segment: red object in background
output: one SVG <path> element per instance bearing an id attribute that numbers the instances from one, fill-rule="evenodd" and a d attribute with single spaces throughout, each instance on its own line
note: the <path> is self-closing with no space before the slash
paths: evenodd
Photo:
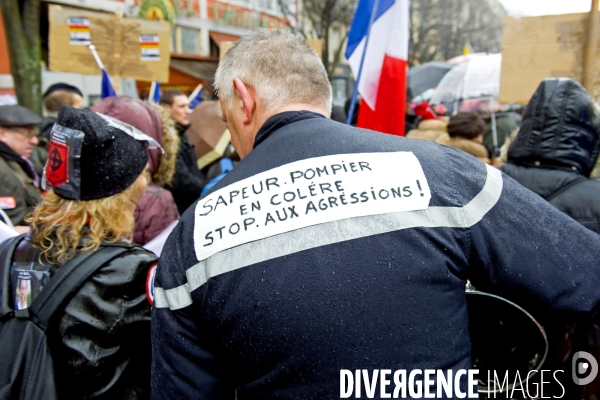
<path id="1" fill-rule="evenodd" d="M 420 117 L 424 120 L 434 119 L 438 119 L 438 117 L 435 113 L 430 107 L 428 102 L 424 102 L 417 105 L 414 109 L 415 114 Z"/>
<path id="2" fill-rule="evenodd" d="M 360 106 L 357 123 L 358 127 L 375 130 L 381 132 L 402 136 L 404 136 L 405 132 L 406 96 L 407 76 L 406 78 L 407 61 L 392 57 L 386 54 L 381 72 L 379 84 L 379 90 L 377 94 L 376 109 L 373 111 L 363 99 Z M 396 88 L 392 91 L 390 88 Z"/>

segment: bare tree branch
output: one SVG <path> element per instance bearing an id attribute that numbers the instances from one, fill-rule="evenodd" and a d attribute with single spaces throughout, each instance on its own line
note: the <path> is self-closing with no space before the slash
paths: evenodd
<path id="1" fill-rule="evenodd" d="M 306 38 L 323 39 L 322 60 L 331 78 L 341 56 L 341 52 L 345 43 L 345 38 L 341 40 L 334 52 L 334 60 L 330 63 L 329 57 L 331 44 L 330 41 L 330 30 L 334 25 L 339 24 L 348 27 L 351 23 L 356 6 L 358 0 L 304 0 L 301 12 L 297 14 L 300 21 L 296 20 L 296 15 L 292 13 L 286 0 L 277 0 L 280 11 L 288 20 L 296 22 L 293 24 L 289 24 L 291 29 L 301 34 Z M 310 32 L 302 21 L 307 21 L 310 26 Z"/>
<path id="2" fill-rule="evenodd" d="M 469 42 L 475 51 L 490 52 L 500 52 L 502 17 L 506 14 L 504 9 L 497 0 L 411 0 L 410 16 L 409 57 L 409 65 L 416 65 L 435 60 L 443 60 L 460 55 L 464 46 Z"/>

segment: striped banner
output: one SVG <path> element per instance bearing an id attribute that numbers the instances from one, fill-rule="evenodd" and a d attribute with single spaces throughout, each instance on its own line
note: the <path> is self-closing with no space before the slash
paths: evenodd
<path id="1" fill-rule="evenodd" d="M 87 45 L 91 44 L 90 29 L 90 23 L 88 18 L 73 17 L 69 17 L 68 20 L 69 37 L 71 45 Z"/>
<path id="2" fill-rule="evenodd" d="M 159 40 L 159 36 L 156 34 L 144 34 L 139 36 L 140 47 L 141 51 L 141 61 L 156 61 L 160 60 Z"/>

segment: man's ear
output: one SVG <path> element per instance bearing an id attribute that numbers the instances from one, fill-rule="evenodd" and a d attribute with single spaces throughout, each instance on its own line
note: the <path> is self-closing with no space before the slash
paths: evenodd
<path id="1" fill-rule="evenodd" d="M 234 88 L 236 92 L 239 96 L 242 102 L 242 106 L 244 114 L 243 124 L 248 124 L 251 122 L 256 103 L 252 93 L 246 85 L 238 78 L 233 79 Z"/>

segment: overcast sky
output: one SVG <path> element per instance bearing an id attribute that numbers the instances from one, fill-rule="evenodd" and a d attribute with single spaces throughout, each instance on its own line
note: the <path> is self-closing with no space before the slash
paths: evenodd
<path id="1" fill-rule="evenodd" d="M 585 12 L 590 11 L 592 0 L 500 0 L 511 15 L 537 15 L 560 14 Z"/>

